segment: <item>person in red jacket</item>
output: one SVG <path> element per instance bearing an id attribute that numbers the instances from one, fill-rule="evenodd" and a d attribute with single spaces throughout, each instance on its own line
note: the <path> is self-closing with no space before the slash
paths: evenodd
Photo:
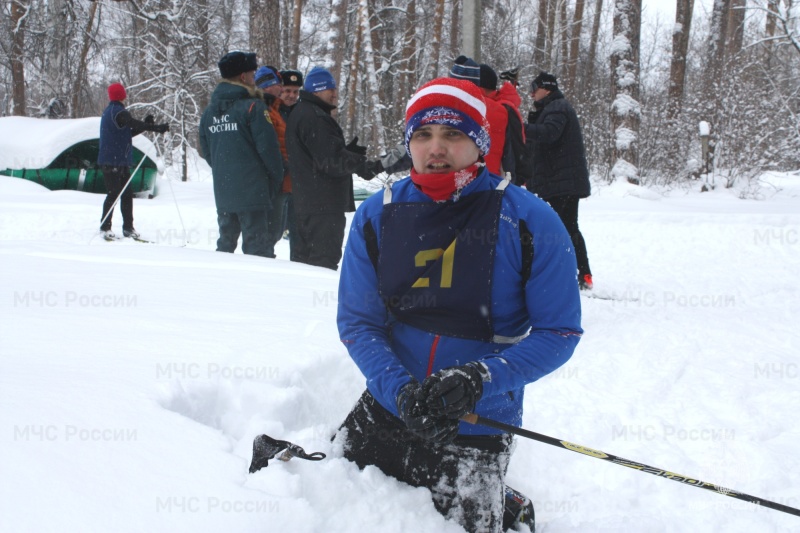
<path id="1" fill-rule="evenodd" d="M 491 141 L 491 149 L 484 157 L 487 168 L 491 173 L 503 177 L 504 173 L 501 163 L 504 153 L 506 129 L 508 121 L 508 114 L 501 104 L 491 99 L 485 99 L 486 111 L 486 119 L 489 124 L 489 134 Z M 456 59 L 448 77 L 469 81 L 481 88 L 484 97 L 489 93 L 496 92 L 497 77 L 492 68 L 484 69 L 472 59 L 462 55 Z"/>
<path id="2" fill-rule="evenodd" d="M 526 158 L 526 153 L 524 125 L 524 121 L 520 112 L 520 108 L 522 101 L 514 83 L 506 80 L 498 90 L 485 94 L 486 99 L 498 102 L 506 111 L 508 120 L 505 135 L 505 145 L 502 160 L 503 171 L 511 174 L 514 185 L 523 186 L 530 175 L 530 166 Z M 483 76 L 484 65 L 481 66 Z"/>

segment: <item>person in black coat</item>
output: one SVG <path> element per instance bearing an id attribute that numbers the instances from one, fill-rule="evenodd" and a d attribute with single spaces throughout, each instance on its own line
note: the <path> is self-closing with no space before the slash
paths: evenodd
<path id="1" fill-rule="evenodd" d="M 115 82 L 107 88 L 109 103 L 102 115 L 100 128 L 98 157 L 97 162 L 102 171 L 107 193 L 103 206 L 100 229 L 107 241 L 116 238 L 111 229 L 114 204 L 119 197 L 123 221 L 123 237 L 139 238 L 139 233 L 133 228 L 133 194 L 131 186 L 127 186 L 131 176 L 130 169 L 133 165 L 133 155 L 132 138 L 146 130 L 164 134 L 170 129 L 168 124 L 155 124 L 153 116 L 149 114 L 143 122 L 133 118 L 124 105 L 127 95 L 124 85 Z"/>
<path id="2" fill-rule="evenodd" d="M 286 132 L 286 144 L 291 176 L 297 234 L 291 260 L 337 270 L 341 257 L 346 222 L 345 213 L 355 211 L 352 173 L 356 173 L 367 181 L 384 170 L 381 161 L 367 161 L 365 147 L 357 145 L 357 137 L 347 145 L 341 128 L 330 112 L 337 108 L 338 93 L 333 76 L 325 68 L 315 67 L 306 76 L 300 99 L 289 116 Z"/>
<path id="3" fill-rule="evenodd" d="M 526 134 L 532 159 L 532 175 L 526 185 L 528 189 L 549 203 L 559 216 L 570 234 L 577 257 L 578 280 L 581 289 L 592 289 L 593 283 L 585 242 L 578 225 L 578 204 L 580 199 L 588 197 L 591 192 L 588 167 L 581 129 L 576 112 L 558 88 L 556 77 L 546 72 L 541 72 L 532 83 L 531 95 L 536 109 L 529 114 Z"/>

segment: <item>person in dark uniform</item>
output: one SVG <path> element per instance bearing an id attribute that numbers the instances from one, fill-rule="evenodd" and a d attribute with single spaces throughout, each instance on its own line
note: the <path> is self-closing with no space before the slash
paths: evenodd
<path id="1" fill-rule="evenodd" d="M 413 164 L 410 176 L 364 201 L 354 216 L 344 254 L 339 288 L 337 321 L 341 340 L 366 379 L 366 390 L 346 418 L 336 438 L 348 458 L 363 468 L 369 464 L 408 484 L 430 489 L 436 509 L 469 531 L 498 532 L 509 524 L 503 520 L 508 491 L 504 481 L 511 453 L 511 436 L 490 428 L 459 422 L 463 414 L 474 413 L 520 427 L 525 386 L 556 370 L 570 358 L 582 334 L 579 290 L 575 282 L 575 258 L 567 232 L 555 213 L 542 200 L 488 171 L 483 159 L 490 149 L 485 100 L 478 86 L 468 81 L 441 77 L 420 87 L 406 107 L 405 142 Z"/>
<path id="2" fill-rule="evenodd" d="M 212 167 L 215 201 L 220 235 L 217 244 L 217 251 L 231 253 L 237 249 L 239 236 L 242 235 L 242 252 L 246 254 L 274 258 L 274 246 L 268 236 L 268 222 L 270 206 L 280 190 L 284 175 L 283 160 L 275 130 L 261 92 L 255 86 L 256 54 L 234 51 L 222 57 L 218 64 L 222 79 L 213 92 L 210 105 L 205 110 L 200 122 L 199 137 L 202 156 Z"/>

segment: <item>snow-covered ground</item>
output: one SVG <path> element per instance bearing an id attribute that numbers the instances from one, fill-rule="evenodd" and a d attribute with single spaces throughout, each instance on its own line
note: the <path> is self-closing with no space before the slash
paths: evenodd
<path id="1" fill-rule="evenodd" d="M 288 262 L 288 242 L 279 243 L 277 260 L 215 253 L 216 223 L 211 181 L 204 175 L 188 183 L 161 181 L 158 198 L 135 201 L 136 228 L 156 245 L 95 239 L 103 196 L 67 191 L 51 192 L 19 179 L 0 177 L 0 511 L 3 532 L 108 532 L 460 532 L 436 513 L 426 490 L 410 488 L 371 468 L 359 472 L 328 440 L 363 390 L 364 380 L 338 340 L 335 320 L 338 273 Z M 615 299 L 583 299 L 585 335 L 568 365 L 527 388 L 524 423 L 527 429 L 800 508 L 800 333 L 800 176 L 772 176 L 761 200 L 740 200 L 733 191 L 655 193 L 622 184 L 598 188 L 580 209 L 598 294 Z M 800 519 L 533 441 L 518 439 L 507 482 L 535 500 L 539 531 L 747 532 L 800 531 Z M 275 462 L 254 475 L 247 474 L 253 438 L 262 432 L 329 455 L 322 462 Z M 187 237 L 170 190 L 171 182 Z M 122 227 L 118 210 L 113 228 Z"/>

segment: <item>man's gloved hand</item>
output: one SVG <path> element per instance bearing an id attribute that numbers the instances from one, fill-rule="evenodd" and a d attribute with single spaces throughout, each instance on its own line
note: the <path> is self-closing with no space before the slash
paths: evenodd
<path id="1" fill-rule="evenodd" d="M 531 124 L 535 123 L 539 115 L 539 111 L 537 110 L 530 110 L 528 114 L 528 123 Z"/>
<path id="2" fill-rule="evenodd" d="M 384 167 L 380 160 L 376 160 L 374 161 L 366 161 L 364 165 L 364 170 L 361 175 L 362 179 L 369 181 L 379 174 L 384 171 Z"/>
<path id="3" fill-rule="evenodd" d="M 360 155 L 366 155 L 367 151 L 367 147 L 358 145 L 358 136 L 355 136 L 346 147 L 347 150 L 356 153 Z"/>
<path id="4" fill-rule="evenodd" d="M 164 123 L 155 126 L 153 131 L 160 133 L 164 133 L 169 131 L 169 125 L 168 123 Z"/>
<path id="5" fill-rule="evenodd" d="M 453 419 L 432 417 L 428 414 L 425 400 L 422 394 L 422 386 L 414 379 L 402 388 L 396 400 L 398 412 L 408 430 L 420 438 L 428 441 L 445 443 L 453 440 L 458 433 L 458 419 Z"/>
<path id="6" fill-rule="evenodd" d="M 427 377 L 422 385 L 428 411 L 432 416 L 441 417 L 457 420 L 463 415 L 474 411 L 475 407 L 483 392 L 483 381 L 488 381 L 490 377 L 488 370 L 482 363 L 472 362 L 461 366 L 445 368 Z"/>
<path id="7" fill-rule="evenodd" d="M 153 115 L 147 115 L 144 120 L 145 123 L 151 125 L 155 123 L 155 121 Z"/>

